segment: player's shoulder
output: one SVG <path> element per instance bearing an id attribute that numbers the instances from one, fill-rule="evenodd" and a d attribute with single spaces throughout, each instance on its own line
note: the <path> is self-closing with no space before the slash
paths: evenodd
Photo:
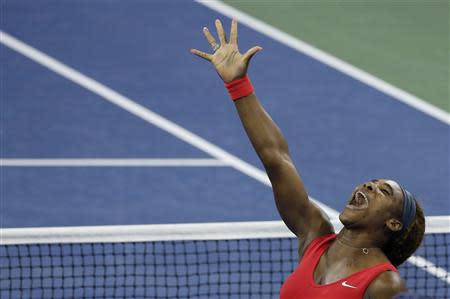
<path id="1" fill-rule="evenodd" d="M 401 293 L 407 290 L 406 285 L 404 281 L 401 277 L 399 273 L 394 271 L 384 271 L 374 279 L 368 287 L 366 291 L 367 298 L 391 298 L 397 294 Z"/>

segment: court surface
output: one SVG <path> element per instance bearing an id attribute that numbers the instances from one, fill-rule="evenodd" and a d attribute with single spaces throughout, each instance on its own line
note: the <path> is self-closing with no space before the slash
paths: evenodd
<path id="1" fill-rule="evenodd" d="M 1 90 L 1 227 L 105 225 L 270 220 L 280 220 L 261 166 L 247 138 L 222 83 L 210 65 L 188 53 L 191 47 L 210 50 L 200 30 L 204 25 L 213 28 L 214 18 L 221 18 L 229 29 L 229 18 L 198 3 L 175 1 L 98 2 L 2 1 Z M 355 185 L 373 178 L 393 178 L 419 196 L 428 216 L 449 215 L 449 135 L 449 125 L 327 65 L 241 24 L 239 28 L 240 48 L 244 49 L 257 44 L 265 49 L 252 60 L 249 72 L 260 100 L 284 133 L 289 143 L 291 153 L 311 196 L 340 212 Z M 30 50 L 26 44 L 70 68 L 61 68 Z"/>

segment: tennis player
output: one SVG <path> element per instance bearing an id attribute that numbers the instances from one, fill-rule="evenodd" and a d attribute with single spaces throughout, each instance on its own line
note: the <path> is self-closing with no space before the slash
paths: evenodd
<path id="1" fill-rule="evenodd" d="M 326 298 L 340 299 L 373 298 L 381 299 L 391 298 L 407 289 L 396 268 L 412 255 L 420 244 L 425 230 L 425 224 L 423 210 L 413 196 L 393 180 L 381 179 L 369 181 L 356 187 L 339 217 L 344 227 L 337 235 L 328 217 L 317 205 L 310 201 L 300 176 L 291 159 L 287 143 L 279 129 L 260 104 L 247 75 L 247 71 L 250 59 L 263 48 L 257 46 L 250 49 L 242 55 L 239 51 L 237 41 L 237 22 L 232 20 L 230 38 L 228 42 L 221 23 L 216 19 L 215 24 L 219 39 L 218 43 L 208 29 L 203 27 L 203 32 L 214 52 L 210 54 L 192 48 L 192 53 L 212 63 L 227 88 L 248 136 L 264 166 L 272 185 L 277 208 L 284 222 L 299 239 L 299 265 L 287 279 L 281 289 L 280 298 L 295 298 L 299 299 Z"/>

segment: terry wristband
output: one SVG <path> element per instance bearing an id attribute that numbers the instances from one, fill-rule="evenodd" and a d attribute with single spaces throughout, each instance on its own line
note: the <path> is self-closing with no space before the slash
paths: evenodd
<path id="1" fill-rule="evenodd" d="M 235 101 L 250 94 L 254 91 L 253 87 L 247 75 L 243 77 L 238 79 L 237 79 L 225 84 L 225 86 L 227 89 L 232 100 Z"/>

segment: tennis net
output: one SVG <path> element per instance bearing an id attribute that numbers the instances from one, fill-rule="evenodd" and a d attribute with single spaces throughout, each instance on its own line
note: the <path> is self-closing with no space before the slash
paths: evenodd
<path id="1" fill-rule="evenodd" d="M 281 285 L 298 263 L 297 250 L 297 241 L 281 222 L 277 221 L 262 222 L 215 223 L 159 225 L 107 226 L 84 227 L 2 229 L 0 249 L 0 298 L 200 298 L 278 298 Z M 420 249 L 399 269 L 410 290 L 436 298 L 449 298 L 450 273 L 449 251 L 449 217 L 428 217 L 426 236 Z M 339 223 L 334 222 L 336 229 L 340 229 Z"/>

